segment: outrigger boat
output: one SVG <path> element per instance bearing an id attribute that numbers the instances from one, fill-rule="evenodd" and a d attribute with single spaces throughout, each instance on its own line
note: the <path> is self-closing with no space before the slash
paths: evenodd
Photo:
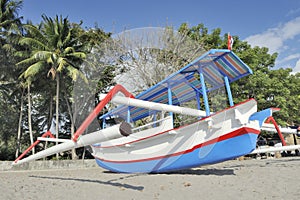
<path id="1" fill-rule="evenodd" d="M 107 94 L 101 96 L 102 100 L 79 128 L 72 139 L 42 151 L 23 159 L 19 157 L 13 164 L 19 164 L 38 159 L 63 151 L 78 147 L 90 145 L 92 149 L 92 154 L 99 166 L 114 172 L 129 173 L 158 173 L 197 167 L 203 165 L 216 163 L 236 158 L 251 153 L 256 147 L 257 138 L 266 119 L 271 116 L 274 109 L 270 108 L 257 112 L 257 103 L 253 98 L 235 105 L 231 94 L 230 83 L 251 74 L 251 69 L 235 54 L 230 50 L 219 50 L 213 49 L 208 52 L 147 90 L 134 97 L 122 85 L 117 85 Z M 100 117 L 104 129 L 90 134 L 81 135 L 84 131 L 105 105 L 110 102 L 120 105 Z M 212 93 L 223 87 L 225 92 L 227 103 L 223 104 L 223 108 L 218 110 L 210 99 Z M 109 126 L 108 119 L 117 119 L 123 121 L 121 125 Z M 184 125 L 174 125 L 175 118 L 180 118 Z M 189 117 L 193 121 L 186 121 Z M 40 142 L 44 138 L 38 138 Z M 122 93 L 125 95 L 114 95 Z"/>

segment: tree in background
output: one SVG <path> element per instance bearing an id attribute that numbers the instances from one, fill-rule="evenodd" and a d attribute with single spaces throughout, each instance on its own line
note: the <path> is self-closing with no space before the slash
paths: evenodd
<path id="1" fill-rule="evenodd" d="M 87 30 L 79 29 L 78 35 L 80 43 L 85 44 L 84 47 L 86 52 L 89 52 L 85 61 L 80 67 L 82 72 L 88 81 L 88 82 L 81 78 L 80 77 L 71 83 L 69 84 L 64 84 L 63 94 L 68 110 L 69 115 L 71 123 L 70 128 L 71 135 L 73 135 L 75 131 L 83 122 L 94 107 L 99 103 L 98 98 L 98 93 L 105 93 L 109 91 L 111 86 L 115 85 L 114 79 L 115 75 L 114 71 L 115 67 L 109 64 L 103 62 L 101 58 L 103 57 L 105 46 L 106 41 L 109 40 L 111 33 L 106 33 L 96 26 Z M 99 124 L 97 120 L 94 120 L 92 124 L 88 128 L 86 132 L 98 130 L 99 128 Z M 79 156 L 85 157 L 85 149 L 80 148 L 76 151 Z M 74 150 L 72 155 L 75 155 Z"/>
<path id="2" fill-rule="evenodd" d="M 21 30 L 21 17 L 18 16 L 18 12 L 22 5 L 22 1 L 6 0 L 0 0 L 0 67 L 1 71 L 0 78 L 0 121 L 2 125 L 0 127 L 0 160 L 7 159 L 14 159 L 14 152 L 16 148 L 17 144 L 16 136 L 18 124 L 18 114 L 22 112 L 19 109 L 22 102 L 22 91 L 19 86 L 20 85 L 16 78 L 19 74 L 19 70 L 14 66 L 16 61 L 12 54 L 10 50 L 13 47 L 14 43 L 18 37 L 18 34 Z"/>
<path id="3" fill-rule="evenodd" d="M 175 72 L 185 65 L 192 61 L 204 52 L 203 46 L 197 43 L 188 36 L 189 32 L 187 31 L 178 32 L 171 27 L 157 28 L 150 27 L 139 29 L 127 30 L 115 36 L 114 41 L 111 45 L 112 46 L 111 57 L 115 57 L 114 59 L 119 70 L 118 79 L 119 83 L 132 88 L 127 88 L 136 94 L 156 84 L 172 73 Z"/>
<path id="4" fill-rule="evenodd" d="M 10 0 L 0 0 L 0 27 L 1 35 L 3 36 L 12 32 L 12 30 L 18 30 L 19 26 L 21 25 L 21 21 L 22 17 L 18 17 L 18 12 L 22 5 L 22 1 Z"/>
<path id="5" fill-rule="evenodd" d="M 22 6 L 22 1 L 1 1 L 0 26 L 1 42 L 0 54 L 1 62 L 0 64 L 2 73 L 0 75 L 0 102 L 1 112 L 0 119 L 4 124 L 0 129 L 1 146 L 0 153 L 0 159 L 13 159 L 13 151 L 16 149 L 16 156 L 18 156 L 21 147 L 18 144 L 15 149 L 16 142 L 23 143 L 25 147 L 28 146 L 26 135 L 22 135 L 22 132 L 27 132 L 31 126 L 34 134 L 38 135 L 45 131 L 45 127 L 49 130 L 52 120 L 53 98 L 56 97 L 56 102 L 60 101 L 59 109 L 63 118 L 62 122 L 62 133 L 67 134 L 74 133 L 75 128 L 71 123 L 72 131 L 65 127 L 70 126 L 68 120 L 72 121 L 72 116 L 79 112 L 67 109 L 68 102 L 73 107 L 71 98 L 74 81 L 79 77 L 86 81 L 85 74 L 80 72 L 80 67 L 87 53 L 98 47 L 106 38 L 110 37 L 110 33 L 106 33 L 97 27 L 86 30 L 82 29 L 80 24 L 74 23 L 70 23 L 67 18 L 63 19 L 57 17 L 53 19 L 43 16 L 43 22 L 37 26 L 30 23 L 24 25 L 24 33 L 21 26 L 17 29 L 12 29 L 16 27 L 14 23 L 21 25 L 20 18 L 17 14 L 18 9 Z M 112 85 L 114 76 L 114 68 L 107 66 L 99 66 L 102 70 L 98 82 L 98 91 L 102 87 L 102 92 L 108 88 L 107 85 Z M 25 105 L 29 102 L 23 97 L 27 94 L 32 102 L 31 111 Z M 61 88 L 55 91 L 55 82 L 48 78 L 51 77 L 59 81 Z M 28 125 L 29 117 L 32 118 L 32 124 Z M 32 87 L 28 93 L 28 86 L 27 82 Z M 55 95 L 57 91 L 64 96 Z M 98 62 L 91 64 L 97 67 Z M 19 123 L 19 130 L 15 129 Z M 14 63 L 19 63 L 16 68 Z M 91 67 L 91 65 L 86 65 L 86 68 Z M 23 115 L 26 111 L 29 115 Z M 26 85 L 26 90 L 22 89 Z M 68 110 L 70 118 L 67 115 Z M 17 78 L 21 75 L 21 79 Z M 19 117 L 15 114 L 18 113 Z"/>
<path id="6" fill-rule="evenodd" d="M 299 107 L 300 90 L 298 90 L 299 86 L 299 73 L 293 74 L 291 68 L 281 69 L 274 69 L 276 59 L 278 54 L 277 53 L 269 54 L 267 47 L 252 47 L 245 41 L 241 41 L 238 36 L 233 36 L 234 40 L 233 47 L 233 52 L 239 56 L 243 62 L 244 62 L 253 70 L 253 75 L 248 76 L 235 82 L 231 86 L 232 92 L 235 104 L 250 98 L 254 98 L 258 103 L 258 109 L 260 110 L 272 107 L 276 107 L 281 108 L 280 112 L 274 113 L 276 119 L 280 125 L 285 126 L 292 124 L 300 124 Z M 221 31 L 219 28 L 212 30 L 212 33 L 208 33 L 208 29 L 202 24 L 196 26 L 190 27 L 184 22 L 179 29 L 179 31 L 186 31 L 190 37 L 198 43 L 204 46 L 207 51 L 212 48 L 221 49 L 227 49 L 227 34 L 220 35 Z"/>
<path id="7" fill-rule="evenodd" d="M 253 71 L 253 75 L 248 76 L 235 82 L 231 85 L 233 97 L 236 103 L 243 101 L 250 98 L 255 98 L 258 103 L 258 109 L 260 110 L 271 107 L 278 107 L 282 110 L 274 114 L 280 125 L 285 126 L 289 124 L 299 124 L 299 99 L 300 91 L 295 89 L 298 83 L 299 74 L 292 74 L 290 69 L 274 69 L 277 53 L 269 54 L 267 47 L 252 47 L 245 41 L 241 41 L 238 36 L 233 36 L 234 39 L 233 50 Z M 191 53 L 187 60 L 181 57 L 176 57 L 176 48 L 169 48 L 171 51 L 154 48 L 150 51 L 146 48 L 142 48 L 145 40 L 149 40 L 149 35 L 146 35 L 144 39 L 140 39 L 138 44 L 133 44 L 141 50 L 132 52 L 128 51 L 123 53 L 120 62 L 118 66 L 122 66 L 128 69 L 133 68 L 134 73 L 128 76 L 136 82 L 146 83 L 141 85 L 140 91 L 157 83 L 170 74 L 187 64 L 184 60 L 189 62 L 195 58 Z M 182 35 L 181 39 L 176 38 L 175 40 L 169 36 L 167 43 L 176 47 L 176 44 L 183 45 L 182 38 L 189 37 L 189 39 L 194 45 L 185 45 L 189 48 L 196 46 L 202 50 L 217 49 L 227 49 L 227 34 L 221 35 L 221 29 L 217 28 L 213 30 L 209 33 L 207 28 L 203 24 L 199 24 L 190 28 L 187 23 L 183 23 L 177 31 Z M 161 54 L 161 58 L 156 56 Z M 149 64 L 152 67 L 150 71 Z M 157 70 L 158 76 L 155 75 Z"/>
<path id="8" fill-rule="evenodd" d="M 18 63 L 18 65 L 26 65 L 26 70 L 20 75 L 26 80 L 29 88 L 33 79 L 38 79 L 42 71 L 47 71 L 47 75 L 56 80 L 56 138 L 58 138 L 59 132 L 59 118 L 60 82 L 65 76 L 69 77 L 73 80 L 76 80 L 79 75 L 84 79 L 86 79 L 79 68 L 81 64 L 86 57 L 82 44 L 78 43 L 77 26 L 73 28 L 67 18 L 62 18 L 57 16 L 53 19 L 43 15 L 43 21 L 38 27 L 30 24 L 24 25 L 24 27 L 27 33 L 19 42 L 20 45 L 26 45 L 28 49 L 24 52 L 19 52 L 25 59 Z"/>

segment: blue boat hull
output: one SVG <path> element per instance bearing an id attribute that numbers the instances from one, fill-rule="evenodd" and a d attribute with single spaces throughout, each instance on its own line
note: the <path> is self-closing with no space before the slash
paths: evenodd
<path id="1" fill-rule="evenodd" d="M 188 150 L 178 155 L 169 155 L 162 158 L 156 159 L 155 158 L 146 160 L 127 162 L 112 162 L 106 161 L 96 158 L 96 161 L 99 166 L 114 172 L 127 173 L 155 173 L 171 171 L 179 170 L 188 168 L 197 167 L 202 165 L 211 164 L 224 161 L 233 159 L 249 153 L 254 150 L 256 146 L 256 142 L 259 131 L 253 130 L 253 132 L 249 132 L 245 133 L 226 139 L 219 141 L 215 141 L 214 143 L 205 145 L 201 144 L 195 146 L 192 150 Z"/>

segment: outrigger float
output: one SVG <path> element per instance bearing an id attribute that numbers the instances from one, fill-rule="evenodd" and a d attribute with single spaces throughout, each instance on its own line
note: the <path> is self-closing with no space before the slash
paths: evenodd
<path id="1" fill-rule="evenodd" d="M 22 159 L 22 158 L 32 147 L 28 149 L 12 164 L 16 165 L 45 157 L 60 152 L 83 146 L 90 146 L 97 163 L 101 167 L 114 172 L 129 173 L 157 173 L 178 170 L 216 163 L 236 158 L 253 152 L 256 148 L 256 142 L 266 119 L 268 119 L 276 109 L 270 108 L 257 112 L 257 103 L 253 98 L 238 104 L 234 104 L 229 84 L 252 73 L 251 69 L 235 54 L 230 50 L 219 50 L 213 49 L 203 55 L 157 84 L 135 97 L 120 85 L 116 85 L 108 94 L 101 96 L 101 101 L 79 128 L 71 140 L 64 140 L 59 144 Z M 100 117 L 103 129 L 93 133 L 82 135 L 83 132 L 109 102 L 120 105 Z M 223 108 L 218 110 L 210 99 L 212 92 L 225 87 L 227 103 L 223 104 Z M 108 127 L 108 119 L 123 119 L 121 124 Z M 36 141 L 50 140 L 51 133 L 47 132 Z M 186 124 L 174 126 L 175 117 Z"/>

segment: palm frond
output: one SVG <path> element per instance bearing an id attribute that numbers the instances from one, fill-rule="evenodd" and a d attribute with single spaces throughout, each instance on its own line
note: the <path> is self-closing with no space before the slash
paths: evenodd
<path id="1" fill-rule="evenodd" d="M 23 60 L 15 64 L 18 66 L 21 65 L 32 65 L 35 61 L 36 63 L 36 59 L 32 57 L 30 57 L 28 58 Z M 16 54 L 18 53 L 22 53 L 20 52 L 16 52 Z"/>
<path id="2" fill-rule="evenodd" d="M 71 77 L 73 81 L 76 81 L 78 77 L 78 76 L 83 79 L 85 83 L 88 83 L 88 81 L 85 75 L 79 70 L 70 65 L 69 64 L 66 68 L 67 71 L 69 76 Z"/>
<path id="3" fill-rule="evenodd" d="M 60 72 L 67 66 L 70 65 L 67 60 L 67 59 L 61 57 L 59 58 L 58 58 L 57 62 L 58 64 L 57 71 Z"/>
<path id="4" fill-rule="evenodd" d="M 86 54 L 83 52 L 75 52 L 67 54 L 68 57 L 73 57 L 79 59 L 83 59 L 81 60 L 86 59 Z"/>
<path id="5" fill-rule="evenodd" d="M 33 57 L 37 60 L 41 60 L 45 61 L 48 60 L 49 57 L 51 57 L 52 52 L 48 51 L 37 51 L 31 56 Z"/>
<path id="6" fill-rule="evenodd" d="M 0 23 L 0 27 L 5 27 L 12 23 L 13 23 L 14 20 L 4 20 L 6 21 L 1 21 Z"/>
<path id="7" fill-rule="evenodd" d="M 21 1 L 17 1 L 1 0 L 0 3 L 0 26 L 1 32 L 5 29 L 9 31 L 11 31 L 14 25 L 20 25 L 21 23 L 21 17 L 18 17 L 18 11 L 21 7 L 22 6 L 22 2 Z"/>
<path id="8" fill-rule="evenodd" d="M 54 56 L 52 56 L 48 57 L 49 58 L 45 61 L 50 65 L 53 65 L 54 63 L 53 59 L 51 58 Z"/>
<path id="9" fill-rule="evenodd" d="M 63 46 L 67 46 L 70 42 L 72 34 L 71 31 L 68 31 L 67 34 L 64 39 L 62 44 Z"/>
<path id="10" fill-rule="evenodd" d="M 69 54 L 75 52 L 75 49 L 72 47 L 69 47 L 65 48 L 63 53 L 65 54 Z"/>
<path id="11" fill-rule="evenodd" d="M 13 23 L 13 21 L 10 25 L 10 26 L 8 30 L 9 35 L 13 34 L 17 34 L 21 35 L 21 31 L 19 27 L 21 26 L 17 23 Z"/>
<path id="12" fill-rule="evenodd" d="M 8 52 L 15 52 L 15 47 L 14 49 L 13 45 L 9 44 L 5 44 L 1 47 Z"/>
<path id="13" fill-rule="evenodd" d="M 22 45 L 27 45 L 34 49 L 45 50 L 47 50 L 48 49 L 46 45 L 38 40 L 31 38 L 27 37 L 23 37 L 25 38 L 21 38 L 19 41 L 19 44 Z"/>
<path id="14" fill-rule="evenodd" d="M 30 52 L 24 51 L 16 51 L 13 55 L 20 58 L 26 58 L 27 57 L 28 59 L 29 53 Z"/>
<path id="15" fill-rule="evenodd" d="M 41 70 L 47 66 L 47 65 L 44 61 L 40 61 L 38 62 L 37 62 L 29 67 L 25 72 L 25 74 L 24 78 L 33 77 L 41 71 L 43 71 Z"/>
<path id="16" fill-rule="evenodd" d="M 27 24 L 23 25 L 24 29 L 29 33 L 29 37 L 34 37 L 34 39 L 39 41 L 44 44 L 48 43 L 47 42 L 47 40 L 40 29 L 40 28 L 34 25 L 30 24 Z"/>

